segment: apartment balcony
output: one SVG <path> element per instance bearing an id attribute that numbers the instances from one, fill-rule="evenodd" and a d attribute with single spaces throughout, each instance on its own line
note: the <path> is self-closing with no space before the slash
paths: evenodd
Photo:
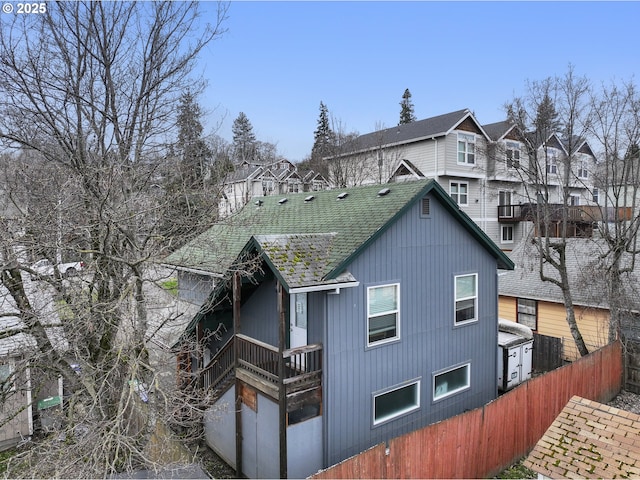
<path id="1" fill-rule="evenodd" d="M 199 385 L 206 390 L 217 391 L 225 390 L 234 378 L 239 379 L 277 401 L 282 391 L 289 400 L 303 392 L 315 391 L 321 387 L 322 367 L 322 345 L 316 344 L 285 350 L 280 353 L 276 347 L 241 334 L 235 334 L 220 350 L 201 373 Z"/>
<path id="2" fill-rule="evenodd" d="M 547 204 L 545 211 L 535 203 L 526 203 L 515 205 L 502 205 L 498 206 L 498 221 L 501 223 L 515 223 L 525 221 L 535 221 L 539 212 L 540 218 L 546 218 L 547 222 L 554 223 L 559 222 L 564 219 L 563 215 L 566 210 L 566 217 L 569 223 L 590 223 L 604 221 L 628 221 L 632 219 L 632 209 L 629 207 L 619 207 L 616 213 L 616 207 L 610 207 L 604 208 L 597 206 L 565 206 L 561 204 Z"/>

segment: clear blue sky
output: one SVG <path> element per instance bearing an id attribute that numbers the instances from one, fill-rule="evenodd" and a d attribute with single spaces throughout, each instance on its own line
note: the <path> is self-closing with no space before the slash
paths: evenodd
<path id="1" fill-rule="evenodd" d="M 564 74 L 569 64 L 574 66 L 576 74 L 587 76 L 594 84 L 632 79 L 640 69 L 639 2 L 427 2 L 341 1 L 307 2 L 235 1 L 230 4 L 227 32 L 208 49 L 202 60 L 201 70 L 209 85 L 199 102 L 211 112 L 206 122 L 209 133 L 217 122 L 223 124 L 217 133 L 231 142 L 231 126 L 240 111 L 247 115 L 259 140 L 277 144 L 279 152 L 292 161 L 300 161 L 310 153 L 321 100 L 327 105 L 330 113 L 348 131 L 371 132 L 379 125 L 390 127 L 398 123 L 401 97 L 406 87 L 410 89 L 417 119 L 421 119 L 464 108 L 471 109 L 482 124 L 504 120 L 504 103 L 525 91 L 526 81 Z M 214 9 L 214 3 L 202 2 L 205 11 Z"/>

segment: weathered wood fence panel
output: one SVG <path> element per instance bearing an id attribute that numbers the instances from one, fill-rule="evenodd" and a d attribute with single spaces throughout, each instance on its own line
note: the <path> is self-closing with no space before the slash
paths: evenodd
<path id="1" fill-rule="evenodd" d="M 625 357 L 625 389 L 633 393 L 640 394 L 640 339 L 634 338 L 626 338 L 624 343 L 626 348 Z"/>
<path id="2" fill-rule="evenodd" d="M 547 372 L 558 368 L 563 365 L 562 357 L 563 349 L 562 338 L 555 337 L 534 333 L 534 348 L 532 354 L 532 367 L 535 372 Z"/>
<path id="3" fill-rule="evenodd" d="M 510 391 L 483 407 L 432 425 L 377 446 L 315 475 L 312 478 L 489 478 L 529 452 L 573 395 L 601 402 L 608 402 L 621 390 L 623 375 L 622 344 L 618 341 L 570 364 L 530 380 Z"/>

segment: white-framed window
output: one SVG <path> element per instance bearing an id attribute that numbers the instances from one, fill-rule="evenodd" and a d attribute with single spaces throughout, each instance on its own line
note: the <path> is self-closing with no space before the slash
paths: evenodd
<path id="1" fill-rule="evenodd" d="M 468 205 L 468 183 L 464 182 L 450 182 L 450 195 L 455 202 L 459 205 Z"/>
<path id="2" fill-rule="evenodd" d="M 499 191 L 499 217 L 511 218 L 513 217 L 512 192 L 510 191 Z"/>
<path id="3" fill-rule="evenodd" d="M 450 396 L 470 388 L 470 363 L 466 363 L 466 364 L 456 367 L 434 374 L 433 379 L 433 400 L 436 401 Z"/>
<path id="4" fill-rule="evenodd" d="M 588 177 L 588 162 L 585 160 L 581 160 L 580 159 L 578 168 L 577 177 L 581 179 L 587 179 Z"/>
<path id="5" fill-rule="evenodd" d="M 546 172 L 549 174 L 557 174 L 558 151 L 554 148 L 547 147 L 546 158 L 547 162 L 546 167 Z"/>
<path id="6" fill-rule="evenodd" d="M 580 204 L 580 197 L 579 195 L 571 194 L 569 198 L 569 205 L 572 206 L 579 206 Z"/>
<path id="7" fill-rule="evenodd" d="M 14 370 L 15 372 L 15 367 L 14 362 L 10 361 L 8 362 L 0 364 L 0 388 L 5 391 L 15 390 L 15 384 L 13 380 Z"/>
<path id="8" fill-rule="evenodd" d="M 592 201 L 597 204 L 599 203 L 599 192 L 598 188 L 593 188 L 592 193 Z"/>
<path id="9" fill-rule="evenodd" d="M 522 324 L 532 329 L 533 330 L 537 330 L 537 301 L 532 299 L 518 298 L 517 301 L 517 322 Z"/>
<path id="10" fill-rule="evenodd" d="M 377 425 L 419 409 L 420 407 L 420 380 L 415 380 L 410 383 L 401 385 L 373 395 L 373 424 Z"/>
<path id="11" fill-rule="evenodd" d="M 454 325 L 459 325 L 477 321 L 477 273 L 472 274 L 458 275 L 454 278 L 455 306 Z"/>
<path id="12" fill-rule="evenodd" d="M 501 228 L 501 242 L 504 243 L 513 243 L 514 241 L 514 227 L 511 225 L 502 225 Z"/>
<path id="13" fill-rule="evenodd" d="M 471 165 L 475 164 L 475 134 L 458 133 L 457 137 L 458 145 L 458 164 L 467 164 Z"/>
<path id="14" fill-rule="evenodd" d="M 378 286 L 372 286 L 367 288 L 367 345 L 370 346 L 396 340 L 400 338 L 400 283 Z"/>
<path id="15" fill-rule="evenodd" d="M 514 142 L 508 141 L 506 144 L 506 151 L 505 149 L 506 157 L 506 162 L 507 168 L 520 168 L 520 158 L 521 154 L 520 145 L 518 142 Z"/>

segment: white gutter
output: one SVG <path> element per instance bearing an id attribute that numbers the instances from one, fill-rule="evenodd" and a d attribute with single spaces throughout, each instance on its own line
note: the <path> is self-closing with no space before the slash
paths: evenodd
<path id="1" fill-rule="evenodd" d="M 191 273 L 208 276 L 218 278 L 223 278 L 222 274 L 215 273 L 208 271 L 185 267 L 175 265 L 167 264 L 159 264 L 166 268 L 185 271 L 186 272 Z"/>
<path id="2" fill-rule="evenodd" d="M 292 294 L 325 291 L 334 290 L 328 293 L 339 294 L 342 288 L 347 288 L 358 287 L 361 283 L 358 281 L 353 281 L 351 282 L 346 282 L 338 284 L 326 284 L 316 285 L 304 287 L 298 287 L 290 288 L 288 293 Z"/>

